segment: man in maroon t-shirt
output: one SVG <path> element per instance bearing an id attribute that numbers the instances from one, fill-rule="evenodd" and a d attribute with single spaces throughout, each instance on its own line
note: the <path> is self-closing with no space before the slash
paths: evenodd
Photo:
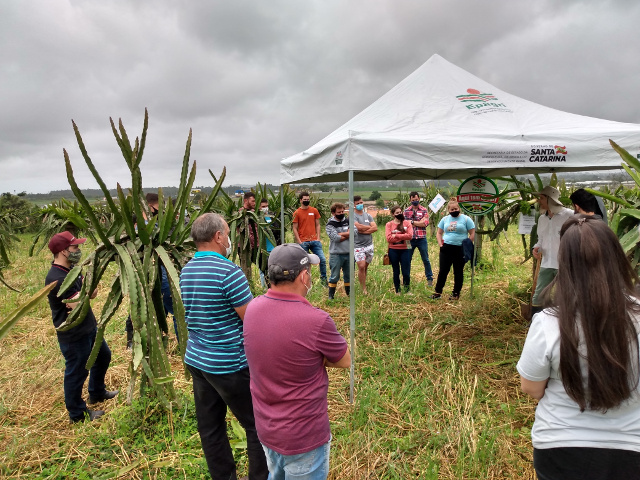
<path id="1" fill-rule="evenodd" d="M 245 352 L 251 374 L 250 384 L 257 432 L 266 454 L 270 477 L 275 480 L 285 478 L 285 469 L 312 479 L 326 479 L 329 471 L 330 430 L 327 399 L 328 385 L 327 367 L 349 368 L 351 359 L 346 340 L 339 334 L 331 317 L 325 312 L 313 306 L 304 298 L 312 288 L 310 264 L 319 264 L 319 257 L 305 252 L 298 244 L 285 244 L 276 247 L 269 256 L 268 269 L 271 287 L 266 294 L 253 300 L 247 307 L 243 326 Z"/>

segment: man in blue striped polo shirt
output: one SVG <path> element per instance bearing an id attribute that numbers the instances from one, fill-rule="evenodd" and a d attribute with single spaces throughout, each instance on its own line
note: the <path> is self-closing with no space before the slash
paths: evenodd
<path id="1" fill-rule="evenodd" d="M 241 269 L 227 258 L 231 252 L 228 225 L 220 215 L 206 212 L 193 222 L 191 234 L 197 248 L 195 255 L 182 270 L 180 284 L 188 332 L 187 348 L 184 360 L 192 376 L 198 428 L 205 457 L 213 480 L 236 480 L 236 467 L 226 430 L 227 405 L 246 431 L 249 466 L 249 480 L 267 479 L 268 471 L 264 452 L 257 436 L 250 390 L 249 370 L 244 350 L 242 321 L 247 307 L 252 298 L 248 282 Z"/>

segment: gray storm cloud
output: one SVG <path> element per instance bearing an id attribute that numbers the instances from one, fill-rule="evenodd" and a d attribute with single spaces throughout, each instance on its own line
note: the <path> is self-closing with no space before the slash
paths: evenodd
<path id="1" fill-rule="evenodd" d="M 0 54 L 2 113 L 0 120 L 0 191 L 40 192 L 68 188 L 63 166 L 62 148 L 68 149 L 81 186 L 90 189 L 97 186 L 84 166 L 70 125 L 73 118 L 80 128 L 89 152 L 108 185 L 129 184 L 126 168 L 110 130 L 108 117 L 122 118 L 130 136 L 140 135 L 145 106 L 150 111 L 150 126 L 143 171 L 145 186 L 176 185 L 188 130 L 193 127 L 192 159 L 198 160 L 198 184 L 211 184 L 207 168 L 217 174 L 226 164 L 230 183 L 278 182 L 279 160 L 310 146 L 362 110 L 436 53 L 505 91 L 556 109 L 613 120 L 640 123 L 636 89 L 640 75 L 636 49 L 640 41 L 640 5 L 627 1 L 571 2 L 451 1 L 421 2 L 376 1 L 170 2 L 86 2 L 41 0 L 28 2 L 3 2 L 0 6 Z"/>

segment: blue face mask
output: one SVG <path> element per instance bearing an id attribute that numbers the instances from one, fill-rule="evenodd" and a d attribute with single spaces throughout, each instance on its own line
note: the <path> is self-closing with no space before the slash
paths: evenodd
<path id="1" fill-rule="evenodd" d="M 418 206 L 420 202 L 418 201 L 411 201 L 411 204 L 414 206 Z"/>
<path id="2" fill-rule="evenodd" d="M 357 204 L 359 205 L 355 205 L 355 209 L 359 211 L 362 211 L 364 208 L 364 204 Z"/>

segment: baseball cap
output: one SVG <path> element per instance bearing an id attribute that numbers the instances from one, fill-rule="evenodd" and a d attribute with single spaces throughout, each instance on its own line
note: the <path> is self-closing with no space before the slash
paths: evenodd
<path id="1" fill-rule="evenodd" d="M 48 245 L 50 250 L 53 254 L 57 254 L 72 245 L 79 245 L 85 243 L 87 239 L 85 238 L 77 238 L 73 236 L 70 232 L 66 231 L 65 232 L 59 233 L 53 236 L 50 240 Z"/>
<path id="2" fill-rule="evenodd" d="M 563 205 L 560 201 L 560 194 L 559 190 L 551 186 L 546 186 L 542 191 L 532 193 L 536 196 L 543 195 L 547 196 L 548 200 L 552 203 L 556 205 Z"/>
<path id="3" fill-rule="evenodd" d="M 308 254 L 299 244 L 291 243 L 287 243 L 275 247 L 273 251 L 269 254 L 268 266 L 278 266 L 283 270 L 282 274 L 287 275 L 291 273 L 297 273 L 308 264 L 316 265 L 320 263 L 319 257 L 314 254 Z"/>

